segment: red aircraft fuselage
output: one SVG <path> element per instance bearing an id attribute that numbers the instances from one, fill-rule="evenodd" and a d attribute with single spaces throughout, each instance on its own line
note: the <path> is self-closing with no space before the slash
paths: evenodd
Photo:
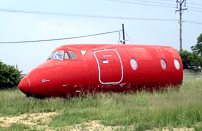
<path id="1" fill-rule="evenodd" d="M 143 87 L 147 89 L 162 87 L 169 85 L 179 85 L 183 79 L 183 67 L 181 58 L 176 50 L 171 47 L 167 46 L 136 45 L 116 45 L 112 44 L 86 45 L 81 44 L 79 45 L 66 45 L 56 48 L 49 57 L 48 60 L 34 69 L 25 77 L 21 81 L 18 87 L 22 92 L 28 96 L 41 97 L 61 96 L 62 97 L 69 95 L 73 96 L 78 94 L 83 91 L 96 92 L 106 92 L 110 91 L 117 92 L 121 92 L 131 90 L 135 91 L 140 89 Z"/>

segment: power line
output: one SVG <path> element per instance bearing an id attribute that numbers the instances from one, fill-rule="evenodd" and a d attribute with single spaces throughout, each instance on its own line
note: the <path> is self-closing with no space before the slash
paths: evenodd
<path id="1" fill-rule="evenodd" d="M 202 12 L 202 8 L 195 7 L 189 6 L 186 7 L 191 8 L 192 8 L 201 10 Z"/>
<path id="2" fill-rule="evenodd" d="M 132 43 L 135 44 L 129 36 L 130 35 L 127 35 L 126 31 L 125 33 Z"/>
<path id="3" fill-rule="evenodd" d="M 118 2 L 123 3 L 134 4 L 145 5 L 152 6 L 163 7 L 170 8 L 174 8 L 176 7 L 168 6 L 164 5 L 166 6 L 154 4 L 148 4 L 135 2 L 124 1 L 118 0 L 108 0 L 106 1 Z"/>
<path id="4" fill-rule="evenodd" d="M 186 2 L 187 4 L 196 5 L 196 6 L 202 6 L 202 4 L 194 3 L 193 2 Z M 174 0 L 161 0 L 161 1 L 173 2 Z M 139 1 L 142 1 L 142 0 L 139 0 Z M 138 0 L 137 0 L 138 1 Z"/>
<path id="5" fill-rule="evenodd" d="M 185 22 L 190 23 L 202 25 L 202 22 L 198 22 L 187 20 L 185 20 Z"/>
<path id="6" fill-rule="evenodd" d="M 202 12 L 202 10 L 200 11 L 200 10 L 188 9 L 191 11 L 197 12 Z"/>
<path id="7" fill-rule="evenodd" d="M 134 2 L 130 2 L 118 0 L 106 0 L 109 1 L 114 2 L 118 2 L 130 4 L 137 4 L 142 5 L 155 6 L 160 7 L 171 8 L 175 8 L 176 7 L 166 6 L 168 5 L 172 5 L 170 4 L 166 4 L 165 2 L 165 6 L 159 5 L 158 5 L 154 4 L 156 5 L 152 4 L 138 3 Z M 190 6 L 188 7 L 193 8 L 188 10 L 192 11 L 197 12 L 202 12 L 202 9 L 202 8 L 195 7 Z M 151 2 L 154 3 L 162 4 L 164 3 L 155 2 Z M 145 2 L 147 1 L 143 1 L 141 2 Z M 137 0 L 132 0 L 135 1 Z M 201 10 L 197 10 L 200 9 L 201 9 Z M 147 2 L 149 2 L 148 0 Z"/>
<path id="8" fill-rule="evenodd" d="M 173 0 L 160 0 L 162 1 L 166 1 L 173 2 Z"/>
<path id="9" fill-rule="evenodd" d="M 52 15 L 70 16 L 88 17 L 92 17 L 103 18 L 103 16 L 88 15 L 74 14 L 61 13 L 49 12 L 32 11 L 21 10 L 17 10 L 5 9 L 0 8 L 0 11 L 3 12 L 9 12 L 22 13 L 37 14 Z M 134 4 L 144 5 L 151 6 L 162 7 L 171 8 L 175 8 L 173 4 L 163 3 L 159 2 L 155 2 L 144 0 L 139 1 L 139 0 L 132 0 L 134 1 L 138 1 L 138 2 L 125 1 L 119 0 L 108 0 L 106 1 L 117 2 L 123 3 Z M 201 12 L 202 12 L 202 10 L 193 10 L 196 9 L 202 9 L 202 8 L 195 7 L 189 6 L 191 8 L 195 8 L 190 10 L 190 11 Z M 195 5 L 199 5 L 201 4 L 197 4 L 191 3 Z M 155 3 L 156 4 L 151 4 L 151 3 Z M 167 1 L 169 0 L 165 0 Z M 143 2 L 145 3 L 142 3 Z"/>
<path id="10" fill-rule="evenodd" d="M 22 10 L 18 10 L 4 9 L 0 9 L 0 11 L 5 12 L 21 13 L 35 14 L 46 15 L 59 15 L 68 16 L 83 17 L 88 17 L 99 18 L 103 18 L 118 19 L 126 19 L 137 20 L 141 20 L 156 21 L 178 21 L 175 19 L 163 19 L 147 18 L 142 18 L 126 17 L 122 17 L 106 16 L 92 15 L 76 14 L 61 13 L 47 12 L 31 11 Z"/>
<path id="11" fill-rule="evenodd" d="M 63 13 L 47 12 L 33 11 L 19 10 L 5 9 L 1 9 L 0 7 L 0 12 L 4 12 L 17 13 L 34 14 L 43 15 L 57 15 L 66 16 L 79 17 L 83 17 L 98 18 L 114 19 L 120 19 L 135 20 L 150 21 L 166 21 L 170 22 L 168 21 L 173 22 L 171 21 L 175 22 L 179 20 L 175 19 L 165 19 L 149 18 L 143 18 L 127 17 L 123 17 L 107 16 L 92 15 L 78 14 L 73 14 Z M 194 23 L 201 23 L 199 22 L 191 22 Z M 189 10 L 191 10 L 190 8 Z"/>
<path id="12" fill-rule="evenodd" d="M 22 41 L 8 42 L 0 42 L 0 44 L 6 44 L 21 43 L 27 43 L 42 42 L 56 41 L 63 40 L 74 39 L 88 37 L 102 35 L 113 33 L 122 31 L 120 30 L 116 31 L 106 32 L 102 33 L 89 35 L 81 36 L 72 37 L 64 38 L 50 39 L 42 40 L 38 40 L 26 41 Z"/>
<path id="13" fill-rule="evenodd" d="M 167 5 L 176 6 L 174 4 L 170 4 L 166 3 L 157 2 L 145 0 L 132 0 L 130 1 L 135 1 L 148 3 L 160 4 Z"/>
<path id="14" fill-rule="evenodd" d="M 164 21 L 175 21 L 177 20 L 171 19 L 156 19 L 142 18 L 126 17 L 122 17 L 106 16 L 91 15 L 77 14 L 72 14 L 62 13 L 46 12 L 30 11 L 20 10 L 16 10 L 4 9 L 0 9 L 0 11 L 4 12 L 8 12 L 21 13 L 37 14 L 48 15 L 58 15 L 71 16 L 86 17 L 102 18 L 106 18 L 117 19 L 126 19 L 141 20 L 149 20 Z"/>
<path id="15" fill-rule="evenodd" d="M 144 1 L 140 2 L 142 1 L 138 2 L 125 1 L 119 0 L 108 0 L 106 1 L 117 2 L 131 4 L 137 4 L 141 5 L 154 6 L 158 7 L 171 8 L 177 8 L 173 6 L 167 6 L 169 5 L 173 5 L 171 4 L 164 3 L 154 2 L 149 2 L 152 3 L 157 3 L 155 4 L 149 4 L 148 2 L 150 1 Z M 202 12 L 202 10 L 198 10 L 190 9 L 190 11 L 198 12 Z M 202 8 L 193 7 L 189 6 L 189 7 L 197 9 L 201 9 Z M 158 5 L 160 4 L 165 4 L 163 5 Z M 146 3 L 142 3 L 142 2 L 146 2 Z M 137 0 L 132 0 L 135 1 Z"/>
<path id="16" fill-rule="evenodd" d="M 170 3 L 162 3 L 163 2 L 149 1 L 149 0 L 128 0 L 130 3 L 131 1 L 137 1 L 137 2 L 140 2 L 141 5 L 143 1 L 143 3 L 154 3 L 154 4 L 160 4 L 160 5 L 170 5 L 171 6 L 174 7 L 175 5 L 174 4 L 170 4 Z M 199 4 L 196 4 L 196 3 L 188 3 L 192 5 L 202 6 L 202 5 Z M 202 9 L 202 8 L 198 8 L 198 7 L 192 7 L 192 6 L 188 6 L 188 7 L 195 8 L 195 9 Z M 124 1 L 122 1 L 123 3 L 128 3 L 127 0 Z M 118 1 L 118 0 L 108 0 L 108 1 Z M 169 0 L 164 0 L 164 1 L 174 2 Z M 135 2 L 132 2 L 132 3 L 135 3 Z M 156 5 L 159 6 L 159 5 Z M 121 1 L 120 2 L 121 2 Z"/>
<path id="17" fill-rule="evenodd" d="M 202 4 L 193 3 L 189 2 L 186 3 L 199 6 L 202 6 Z"/>

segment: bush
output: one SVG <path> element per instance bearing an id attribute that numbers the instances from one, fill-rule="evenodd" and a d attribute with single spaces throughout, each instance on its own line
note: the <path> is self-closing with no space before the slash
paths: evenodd
<path id="1" fill-rule="evenodd" d="M 12 88 L 18 85 L 21 79 L 21 72 L 23 71 L 20 71 L 16 68 L 13 66 L 7 65 L 0 61 L 0 89 L 5 89 Z"/>
<path id="2" fill-rule="evenodd" d="M 194 52 L 189 52 L 185 50 L 180 52 L 179 53 L 179 54 L 181 57 L 183 64 L 183 69 L 190 69 L 196 71 L 201 71 L 202 63 L 202 57 L 197 54 L 197 52 L 193 51 Z"/>

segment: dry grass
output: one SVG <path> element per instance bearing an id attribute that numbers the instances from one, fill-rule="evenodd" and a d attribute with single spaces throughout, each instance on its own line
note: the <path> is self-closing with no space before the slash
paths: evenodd
<path id="1" fill-rule="evenodd" d="M 78 129 L 89 129 L 94 125 L 99 125 L 100 129 L 106 129 L 110 128 L 114 130 L 146 130 L 161 129 L 165 128 L 172 129 L 178 128 L 185 127 L 191 128 L 192 127 L 199 131 L 202 129 L 202 80 L 185 80 L 183 86 L 178 90 L 176 90 L 171 87 L 166 91 L 158 92 L 152 92 L 154 93 L 144 91 L 136 93 L 129 93 L 125 94 L 117 93 L 113 93 L 97 94 L 93 97 L 90 95 L 85 98 L 74 98 L 67 100 L 59 98 L 53 99 L 55 98 L 41 100 L 32 98 L 26 98 L 20 91 L 16 90 L 5 90 L 0 92 L 0 116 L 5 117 L 10 116 L 19 116 L 26 113 L 31 114 L 31 113 L 50 112 L 56 112 L 60 115 L 50 116 L 50 121 L 45 124 L 47 129 L 61 130 Z M 9 127 L 0 128 L 0 130 L 25 129 L 30 130 L 36 129 L 29 126 L 23 125 L 19 125 L 19 123 L 14 123 L 18 125 L 12 125 Z M 37 125 L 43 121 L 39 118 Z M 97 130 L 99 128 L 92 128 Z"/>

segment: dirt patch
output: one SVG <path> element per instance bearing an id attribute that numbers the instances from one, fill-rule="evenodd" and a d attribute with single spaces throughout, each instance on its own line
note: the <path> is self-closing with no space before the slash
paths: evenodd
<path id="1" fill-rule="evenodd" d="M 105 126 L 101 124 L 99 124 L 99 120 L 96 120 L 92 121 L 88 122 L 90 123 L 86 123 L 86 122 L 81 124 L 77 124 L 73 126 L 70 126 L 68 130 L 73 131 L 106 131 L 121 130 L 130 130 L 128 131 L 136 130 L 132 127 L 134 126 L 123 127 L 125 126 Z M 166 129 L 162 129 L 162 131 L 195 131 L 195 129 L 193 128 L 175 128 L 171 129 L 165 128 Z M 145 130 L 148 131 L 161 131 L 161 130 L 157 128 L 153 130 Z"/>
<path id="2" fill-rule="evenodd" d="M 52 120 L 48 116 L 59 115 L 59 113 L 53 112 L 46 112 L 44 113 L 37 113 L 27 114 L 23 114 L 19 116 L 9 117 L 0 117 L 0 127 L 8 127 L 13 124 L 22 124 L 27 125 L 33 128 L 34 127 L 38 130 L 43 130 L 52 131 L 56 131 L 51 129 L 48 127 L 48 123 Z M 63 128 L 64 130 L 73 131 L 103 131 L 122 130 L 134 130 L 133 126 L 123 127 L 125 126 L 105 126 L 99 123 L 99 120 L 93 120 L 93 121 L 81 123 L 82 124 L 77 124 L 70 126 L 65 127 Z M 195 131 L 194 128 L 174 128 L 172 131 Z M 155 129 L 153 130 L 145 130 L 148 131 L 160 131 L 159 129 Z M 167 129 L 163 129 L 162 131 L 171 131 L 172 130 Z"/>
<path id="3" fill-rule="evenodd" d="M 19 116 L 9 117 L 0 117 L 0 127 L 8 127 L 13 124 L 22 124 L 32 126 L 36 126 L 37 124 L 37 129 L 47 129 L 48 127 L 48 125 L 47 124 L 52 120 L 48 117 L 50 116 L 57 115 L 59 114 L 55 112 L 46 112 L 44 113 L 35 113 L 27 114 L 23 114 Z"/>
<path id="4" fill-rule="evenodd" d="M 74 126 L 70 126 L 67 128 L 65 128 L 69 131 L 106 131 L 121 130 L 119 131 L 124 130 L 128 130 L 130 131 L 135 130 L 133 126 L 126 126 L 128 127 L 120 126 L 105 126 L 99 123 L 99 120 L 94 120 L 89 122 L 87 122 L 89 123 L 85 122 L 81 124 L 75 124 Z M 162 131 L 195 131 L 195 129 L 193 128 L 175 128 L 171 129 L 165 128 L 166 129 L 162 129 Z M 157 128 L 153 130 L 145 130 L 148 131 L 161 131 L 161 130 Z"/>

